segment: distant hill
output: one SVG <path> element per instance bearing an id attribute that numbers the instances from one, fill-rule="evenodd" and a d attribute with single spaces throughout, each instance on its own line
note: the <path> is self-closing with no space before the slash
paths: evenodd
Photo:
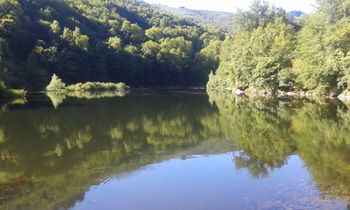
<path id="1" fill-rule="evenodd" d="M 156 4 L 156 6 L 165 12 L 194 22 L 195 23 L 203 25 L 207 25 L 221 30 L 224 32 L 233 32 L 233 27 L 232 20 L 233 22 L 234 13 L 203 10 L 198 10 L 190 9 L 183 7 L 177 8 L 166 6 L 167 5 Z M 302 11 L 295 10 L 288 12 L 292 20 L 297 20 L 307 14 Z"/>
<path id="2" fill-rule="evenodd" d="M 168 13 L 170 13 L 176 16 L 191 20 L 192 21 L 198 24 L 204 25 L 208 25 L 218 29 L 220 29 L 226 32 L 230 32 L 234 30 L 233 29 L 232 20 L 234 15 L 233 13 L 225 12 L 210 11 L 204 10 L 197 10 L 189 9 L 184 7 L 176 8 L 170 7 L 163 5 L 158 4 L 157 6 L 164 11 Z"/>
<path id="3" fill-rule="evenodd" d="M 296 10 L 292 10 L 294 11 L 290 11 L 289 14 L 294 17 L 301 17 L 305 15 L 306 15 L 306 13 L 302 11 Z"/>

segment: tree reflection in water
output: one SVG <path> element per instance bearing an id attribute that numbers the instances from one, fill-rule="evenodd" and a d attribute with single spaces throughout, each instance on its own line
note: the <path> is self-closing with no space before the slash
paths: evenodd
<path id="1" fill-rule="evenodd" d="M 3 207 L 13 209 L 22 207 L 51 209 L 60 207 L 68 208 L 81 199 L 88 188 L 113 175 L 124 174 L 150 164 L 173 158 L 195 154 L 215 154 L 232 151 L 236 151 L 233 158 L 236 169 L 247 169 L 253 178 L 265 178 L 276 169 L 280 168 L 287 164 L 291 155 L 298 155 L 304 162 L 318 187 L 325 195 L 347 199 L 350 192 L 350 113 L 348 106 L 337 100 L 323 99 L 299 99 L 263 97 L 254 97 L 246 98 L 216 93 L 209 93 L 209 102 L 206 94 L 180 93 L 149 94 L 132 93 L 123 97 L 82 100 L 70 97 L 65 99 L 49 96 L 56 109 L 44 106 L 37 108 L 30 100 L 28 105 L 0 113 L 0 185 L 4 186 L 9 183 L 19 183 L 11 188 L 0 187 L 0 196 L 7 199 L 1 203 Z M 49 102 L 41 100 L 36 105 Z M 57 107 L 62 102 L 67 105 Z"/>

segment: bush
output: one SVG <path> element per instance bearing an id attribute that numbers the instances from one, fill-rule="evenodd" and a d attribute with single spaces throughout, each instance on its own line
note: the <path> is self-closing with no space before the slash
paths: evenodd
<path id="1" fill-rule="evenodd" d="M 72 85 L 68 86 L 66 89 L 69 91 L 123 91 L 128 88 L 124 83 L 112 83 L 94 82 L 87 82 L 85 83 L 79 83 Z"/>
<path id="2" fill-rule="evenodd" d="M 46 90 L 50 92 L 73 92 L 94 91 L 117 91 L 121 92 L 124 91 L 130 87 L 127 86 L 123 83 L 115 83 L 93 82 L 79 83 L 67 86 L 66 85 L 58 76 L 54 74 L 52 77 L 50 84 L 46 87 Z"/>
<path id="3" fill-rule="evenodd" d="M 66 84 L 63 82 L 62 81 L 55 73 L 52 77 L 52 78 L 49 84 L 46 88 L 47 91 L 65 91 L 66 87 Z"/>

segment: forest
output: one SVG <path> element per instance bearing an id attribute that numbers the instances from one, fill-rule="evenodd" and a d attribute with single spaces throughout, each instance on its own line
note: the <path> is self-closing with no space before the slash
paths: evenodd
<path id="1" fill-rule="evenodd" d="M 224 40 L 224 34 L 218 30 L 198 25 L 186 20 L 169 15 L 153 6 L 138 0 L 112 0 L 106 1 L 100 0 L 0 0 L 0 77 L 9 88 L 23 88 L 29 90 L 42 90 L 49 82 L 52 75 L 57 74 L 62 80 L 68 84 L 91 81 L 108 82 L 122 82 L 134 87 L 185 86 L 204 86 L 208 78 L 209 71 L 217 69 L 220 40 Z"/>
<path id="2" fill-rule="evenodd" d="M 350 0 L 317 0 L 316 12 L 291 21 L 286 12 L 261 1 L 255 1 L 249 11 L 242 11 L 237 13 L 234 18 L 234 22 L 236 31 L 229 36 L 222 45 L 220 60 L 220 65 L 217 71 L 211 73 L 209 82 L 207 86 L 210 89 L 225 90 L 235 90 L 259 93 L 298 92 L 313 95 L 336 96 L 349 93 L 350 83 L 350 53 Z"/>
<path id="3" fill-rule="evenodd" d="M 188 19 L 170 14 L 155 5 L 151 5 L 139 0 L 0 0 L 0 79 L 6 87 L 30 90 L 43 90 L 53 74 L 57 75 L 67 84 L 90 82 L 122 82 L 132 87 L 205 87 L 217 90 L 236 90 L 259 93 L 286 93 L 290 92 L 314 95 L 336 96 L 348 94 L 350 86 L 350 0 L 317 0 L 315 12 L 308 14 L 296 11 L 289 13 L 264 1 L 255 0 L 248 11 L 239 10 L 234 13 L 232 24 L 232 32 L 216 29 L 205 24 L 195 23 Z"/>

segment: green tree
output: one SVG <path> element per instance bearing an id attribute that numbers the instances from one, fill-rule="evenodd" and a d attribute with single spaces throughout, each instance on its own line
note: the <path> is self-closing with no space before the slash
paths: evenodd
<path id="1" fill-rule="evenodd" d="M 138 44 L 142 42 L 143 42 L 144 38 L 144 33 L 142 29 L 136 24 L 133 24 L 127 20 L 122 23 L 121 30 L 131 42 L 131 43 Z"/>
<path id="2" fill-rule="evenodd" d="M 164 29 L 154 26 L 153 27 L 145 31 L 145 35 L 150 39 L 154 41 L 159 41 L 165 37 L 163 31 Z"/>
<path id="3" fill-rule="evenodd" d="M 111 37 L 109 38 L 107 43 L 109 47 L 117 51 L 117 52 L 121 50 L 122 48 L 122 42 L 120 38 L 116 36 L 115 37 Z"/>
<path id="4" fill-rule="evenodd" d="M 208 81 L 208 77 L 210 72 L 215 72 L 217 69 L 219 65 L 220 61 L 220 53 L 222 45 L 222 42 L 218 40 L 214 40 L 216 41 L 213 41 L 206 47 L 196 54 L 195 70 L 197 75 L 198 75 L 196 79 L 199 81 Z"/>
<path id="5" fill-rule="evenodd" d="M 89 37 L 86 35 L 82 35 L 80 31 L 80 28 L 76 27 L 72 34 L 72 37 L 74 41 L 74 44 L 78 47 L 86 51 L 88 50 L 89 46 Z"/>
<path id="6" fill-rule="evenodd" d="M 67 85 L 63 82 L 62 81 L 56 74 L 53 74 L 53 75 L 49 84 L 46 88 L 47 91 L 64 91 L 66 86 Z"/>
<path id="7" fill-rule="evenodd" d="M 292 88 L 293 84 L 287 82 L 292 78 L 288 73 L 291 69 L 294 50 L 294 36 L 295 32 L 293 26 L 282 17 L 285 12 L 268 7 L 264 4 L 256 8 L 254 7 L 249 11 L 243 14 L 252 19 L 252 23 L 247 26 L 245 22 L 239 23 L 239 30 L 230 37 L 225 40 L 222 48 L 220 60 L 220 65 L 215 76 L 211 75 L 211 80 L 208 84 L 208 88 L 217 89 L 215 88 L 228 89 L 247 89 L 272 92 L 276 92 L 281 85 L 285 88 Z M 257 15 L 261 13 L 261 21 L 256 21 L 259 20 L 259 16 L 254 16 L 250 17 L 251 13 Z M 265 12 L 255 12 L 261 10 Z"/>
<path id="8" fill-rule="evenodd" d="M 350 13 L 350 1 L 348 0 L 317 0 L 317 7 L 319 11 L 319 13 L 322 13 L 326 15 L 327 17 L 327 21 L 329 21 L 329 23 L 334 23 L 341 19 L 345 17 L 349 17 Z"/>
<path id="9" fill-rule="evenodd" d="M 284 22 L 288 21 L 286 12 L 280 8 L 274 8 L 276 7 L 270 5 L 267 1 L 258 0 L 254 0 L 251 5 L 248 11 L 246 11 L 238 10 L 237 13 L 234 18 L 234 27 L 238 30 L 245 30 L 250 31 L 255 29 L 258 27 L 265 27 L 267 24 L 275 21 L 275 19 L 282 18 Z"/>
<path id="10" fill-rule="evenodd" d="M 122 81 L 135 86 L 152 86 L 185 85 L 183 78 L 188 79 L 186 85 L 204 85 L 207 79 L 198 79 L 198 75 L 205 75 L 206 69 L 195 68 L 195 62 L 199 62 L 195 55 L 208 45 L 213 40 L 223 39 L 223 33 L 196 24 L 172 15 L 165 14 L 158 8 L 141 1 L 132 1 L 126 0 L 112 1 L 63 0 L 41 1 L 35 0 L 29 1 L 7 0 L 0 0 L 0 38 L 6 43 L 2 49 L 2 60 L 9 72 L 1 75 L 10 87 L 25 87 L 29 89 L 44 89 L 47 75 L 58 74 L 64 78 L 69 83 L 74 83 L 93 80 L 118 82 Z M 181 43 L 191 47 L 183 47 Z M 184 37 L 181 41 L 177 37 Z M 173 45 L 167 48 L 167 44 Z"/>
<path id="11" fill-rule="evenodd" d="M 73 43 L 73 32 L 68 28 L 64 27 L 63 31 L 63 35 L 62 33 L 61 38 L 65 40 L 70 43 Z"/>
<path id="12" fill-rule="evenodd" d="M 183 70 L 187 67 L 190 62 L 190 55 L 193 49 L 192 42 L 187 40 L 186 41 L 184 37 L 179 37 L 175 38 L 167 38 L 163 40 L 160 44 L 161 59 L 164 63 L 164 61 L 169 61 L 174 68 L 178 71 L 182 71 Z"/>
<path id="13" fill-rule="evenodd" d="M 141 50 L 144 56 L 148 58 L 151 58 L 156 59 L 158 57 L 160 49 L 161 48 L 159 44 L 158 43 L 151 40 L 142 44 L 142 46 Z"/>
<path id="14" fill-rule="evenodd" d="M 55 34 L 60 34 L 61 32 L 61 28 L 58 21 L 56 20 L 54 20 L 50 26 L 51 30 L 52 33 Z"/>

